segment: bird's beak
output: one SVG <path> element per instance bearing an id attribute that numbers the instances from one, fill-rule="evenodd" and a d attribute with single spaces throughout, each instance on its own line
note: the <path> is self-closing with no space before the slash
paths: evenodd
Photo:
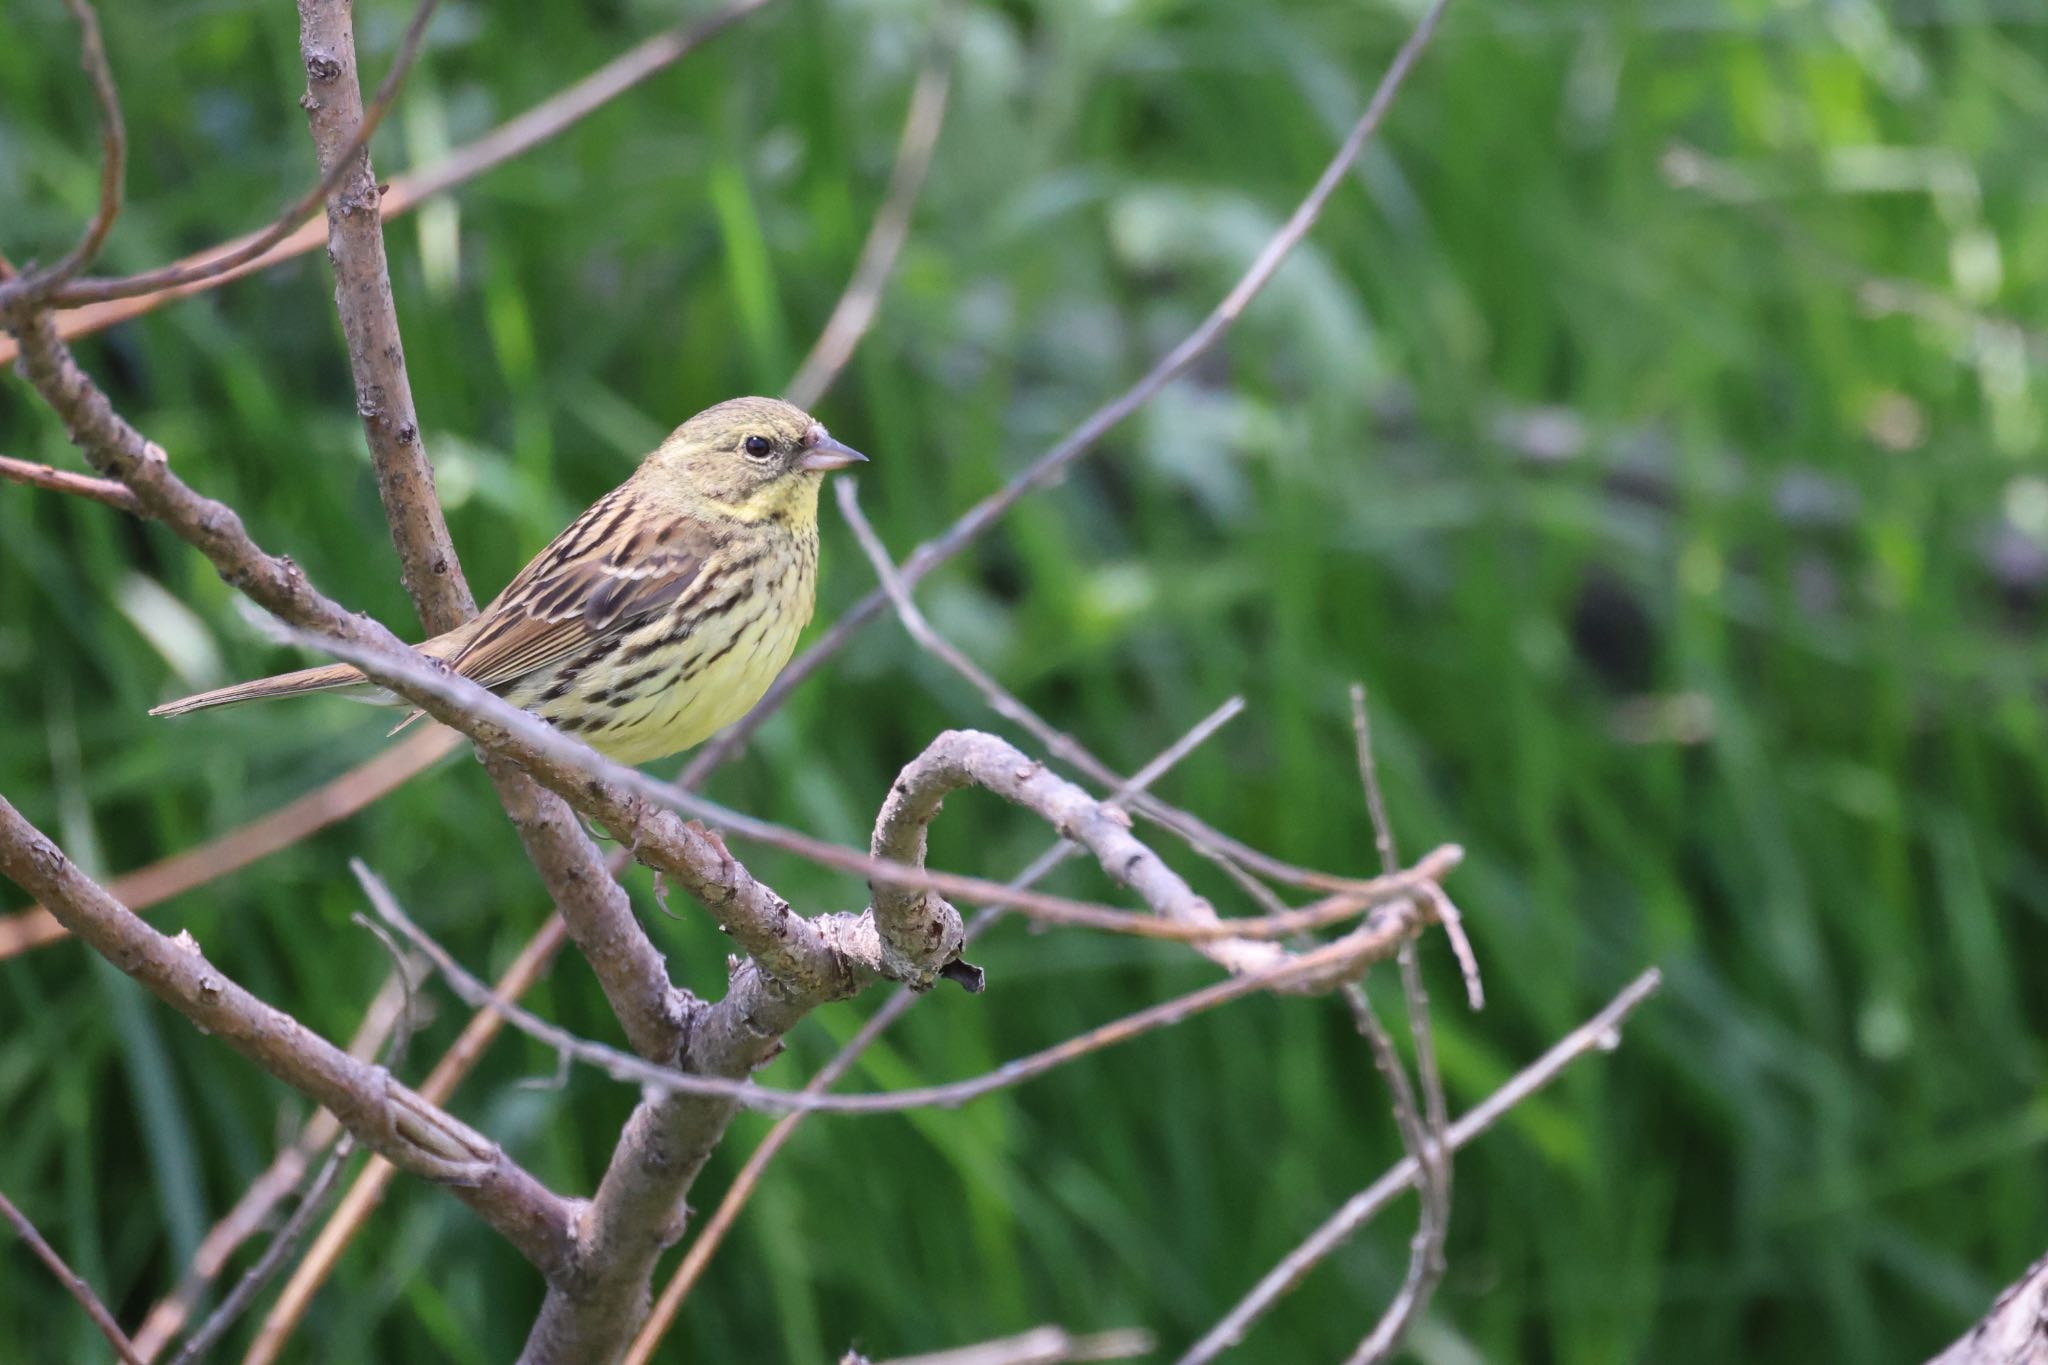
<path id="1" fill-rule="evenodd" d="M 868 461 L 868 457 L 829 436 L 821 436 L 795 466 L 801 471 L 830 472 Z"/>

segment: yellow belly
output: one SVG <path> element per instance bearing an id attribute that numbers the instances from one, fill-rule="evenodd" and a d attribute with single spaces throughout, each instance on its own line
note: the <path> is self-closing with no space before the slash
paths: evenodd
<path id="1" fill-rule="evenodd" d="M 618 762 L 639 764 L 692 747 L 742 717 L 764 693 L 788 661 L 813 609 L 813 577 L 808 556 L 784 562 L 775 578 L 760 580 L 729 609 L 707 615 L 684 640 L 643 661 L 638 680 L 629 668 L 591 671 L 560 699 L 531 708 Z M 660 638 L 672 628 L 667 618 L 658 618 L 627 634 L 618 654 L 628 657 L 636 644 Z"/>

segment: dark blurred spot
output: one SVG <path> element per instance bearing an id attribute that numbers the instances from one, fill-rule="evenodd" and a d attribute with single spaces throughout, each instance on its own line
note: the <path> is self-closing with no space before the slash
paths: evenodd
<path id="1" fill-rule="evenodd" d="M 2018 617 L 2031 621 L 2037 617 L 2048 594 L 2048 547 L 2008 520 L 2002 520 L 1981 540 L 1980 557 L 2003 604 Z"/>
<path id="2" fill-rule="evenodd" d="M 1590 572 L 1574 598 L 1569 630 L 1575 653 L 1608 687 L 1621 694 L 1647 691 L 1654 681 L 1659 644 L 1653 619 L 1628 586 L 1612 573 L 1596 568 Z"/>

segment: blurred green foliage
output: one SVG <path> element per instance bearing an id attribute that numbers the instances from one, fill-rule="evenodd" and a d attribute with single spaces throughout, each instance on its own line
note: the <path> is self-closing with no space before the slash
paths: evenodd
<path id="1" fill-rule="evenodd" d="M 1128 771 L 1234 691 L 1251 712 L 1163 784 L 1163 794 L 1287 859 L 1356 871 L 1372 864 L 1349 751 L 1343 686 L 1369 682 L 1396 826 L 1410 851 L 1453 838 L 1472 850 L 1453 886 L 1488 974 L 1489 1009 L 1468 1015 L 1440 945 L 1429 952 L 1453 1102 L 1468 1106 L 1651 961 L 1671 978 L 1614 1055 L 1588 1061 L 1460 1159 L 1449 1278 L 1413 1348 L 1429 1363 L 1917 1360 L 1955 1333 L 2048 1242 L 2048 929 L 2042 682 L 2048 539 L 2039 335 L 2014 325 L 2048 305 L 2048 203 L 2038 190 L 2048 33 L 2034 8 L 1985 0 L 1460 1 L 1352 184 L 1220 352 L 923 591 L 937 622 L 1037 707 Z M 427 442 L 473 582 L 486 594 L 676 421 L 716 398 L 781 385 L 840 290 L 880 193 L 910 82 L 938 15 L 930 0 L 785 0 L 559 139 L 390 227 L 396 287 Z M 959 82 L 930 183 L 878 324 L 821 415 L 868 452 L 863 501 L 899 554 L 988 491 L 1191 326 L 1295 202 L 1354 115 L 1413 15 L 1387 0 L 1052 0 L 961 8 Z M 1337 1009 L 1259 999 L 953 1113 L 814 1120 L 780 1162 L 682 1316 L 668 1359 L 813 1362 L 958 1344 L 1048 1321 L 1192 1339 L 1329 1209 L 1399 1155 L 1380 1085 Z M 284 664 L 194 552 L 100 507 L 0 486 L 0 789 L 90 866 L 126 871 L 267 811 L 379 748 L 376 719 L 326 700 L 153 723 L 153 701 Z M 71 944 L 0 965 L 0 1182 L 132 1324 L 276 1146 L 291 1098 Z M 81 357 L 188 477 L 344 601 L 411 626 L 370 479 L 318 254 L 88 341 Z M 542 917 L 542 897 L 477 769 L 463 758 L 322 836 L 156 912 L 253 988 L 331 1034 L 346 1034 L 387 967 L 344 868 L 361 852 L 470 964 L 497 969 Z M 129 204 L 102 267 L 140 269 L 260 223 L 309 179 L 291 7 L 187 0 L 104 12 L 134 140 Z M 402 1183 L 317 1304 L 300 1359 L 509 1360 L 539 1299 L 537 1278 L 449 1197 Z M 995 722 L 886 621 L 804 690 L 712 790 L 745 809 L 857 843 L 894 769 L 941 727 Z M 859 1071 L 864 1087 L 962 1076 L 1211 977 L 1185 950 L 1011 925 L 985 945 L 986 996 L 939 991 Z M 675 17 L 652 0 L 509 9 L 451 0 L 376 153 L 386 176 L 476 136 Z M 53 259 L 91 209 L 97 152 L 71 24 L 55 0 L 14 0 L 0 47 L 0 195 L 12 257 Z M 555 1091 L 516 1087 L 553 1058 L 501 1042 L 457 1106 L 561 1189 L 588 1189 L 634 1096 L 587 1073 Z M 1237 1358 L 1310 1362 L 1346 1352 L 1399 1281 L 1413 1209 L 1404 1203 L 1287 1301 Z M 38 1362 L 104 1351 L 46 1276 L 6 1250 L 0 1338 Z M 1029 819 L 967 796 L 935 832 L 942 865 L 1006 876 L 1047 840 Z M 715 990 L 726 947 L 701 915 L 662 918 L 640 873 L 634 895 L 681 976 Z M 76 466 L 58 428 L 11 378 L 0 396 L 0 451 Z M 583 1033 L 615 1034 L 586 968 L 566 957 L 534 1001 Z M 752 865 L 801 907 L 857 905 L 853 882 L 768 854 Z M 798 1084 L 873 1001 L 810 1021 L 766 1078 Z M 872 583 L 829 512 L 823 617 Z M 373 80 L 407 16 L 398 0 L 367 0 L 357 19 Z M 744 1118 L 694 1195 L 708 1208 L 766 1123 Z M 411 1075 L 463 1017 L 436 989 Z M 1930 291 L 1902 315 L 1875 276 Z"/>

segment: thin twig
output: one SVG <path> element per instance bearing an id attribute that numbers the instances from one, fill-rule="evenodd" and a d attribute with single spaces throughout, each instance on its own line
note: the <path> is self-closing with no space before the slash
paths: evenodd
<path id="1" fill-rule="evenodd" d="M 1428 924 L 1427 912 L 1408 901 L 1381 908 L 1364 930 L 1263 971 L 1235 976 L 1141 1010 L 980 1075 L 957 1082 L 858 1095 L 824 1095 L 762 1086 L 752 1081 L 695 1074 L 659 1065 L 573 1034 L 498 996 L 410 920 L 365 867 L 352 863 L 379 916 L 431 961 L 467 1005 L 497 1010 L 515 1028 L 556 1051 L 616 1079 L 656 1092 L 718 1096 L 764 1112 L 894 1113 L 923 1107 L 954 1108 L 999 1090 L 1031 1080 L 1062 1065 L 1292 979 L 1319 980 L 1332 973 L 1350 975 L 1387 956 Z"/>
<path id="2" fill-rule="evenodd" d="M 203 1322 L 171 1361 L 169 1365 L 193 1365 L 213 1349 L 285 1263 L 325 1204 L 343 1166 L 356 1149 L 353 1139 L 345 1135 L 334 1146 L 302 1196 L 300 1202 L 255 1263 L 248 1269 L 219 1307 Z"/>
<path id="3" fill-rule="evenodd" d="M 263 254 L 292 234 L 346 178 L 356 155 L 364 150 L 396 100 L 419 52 L 425 31 L 440 0 L 421 0 L 401 39 L 399 50 L 355 132 L 317 184 L 278 213 L 269 226 L 222 253 L 196 263 L 184 262 L 131 276 L 76 281 L 54 290 L 39 291 L 51 302 L 67 307 L 106 302 L 192 286 L 219 279 Z M 76 9 L 82 0 L 66 0 Z"/>
<path id="4" fill-rule="evenodd" d="M 1178 1365 L 1205 1365 L 1242 1341 L 1249 1328 L 1325 1259 L 1420 1177 L 1420 1164 L 1407 1157 L 1342 1206 L 1272 1269 L 1213 1329 L 1178 1359 Z M 1544 1088 L 1571 1063 L 1591 1051 L 1611 1051 L 1620 1044 L 1620 1027 L 1632 1011 L 1661 986 L 1661 972 L 1651 967 L 1630 983 L 1601 1011 L 1574 1030 L 1449 1127 L 1447 1146 L 1454 1152 L 1468 1144 L 1527 1098 Z"/>
<path id="5" fill-rule="evenodd" d="M 1419 1125 L 1407 1077 L 1361 985 L 1352 984 L 1346 993 L 1351 1010 L 1374 1050 L 1376 1064 L 1393 1085 L 1395 1111 L 1410 1158 L 1418 1162 L 1418 1220 L 1402 1285 L 1347 1365 L 1371 1365 L 1390 1356 L 1413 1321 L 1422 1314 L 1445 1270 L 1443 1251 L 1451 1214 L 1452 1167 L 1447 1146 L 1447 1108 L 1416 946 L 1412 941 L 1401 946 L 1397 961 L 1424 1100 Z M 1382 867 L 1398 866 L 1397 847 L 1377 773 L 1364 685 L 1354 682 L 1349 693 L 1360 782 Z"/>
<path id="6" fill-rule="evenodd" d="M 690 1245 L 620 1364 L 647 1365 L 689 1293 L 760 1182 L 766 1168 L 808 1116 L 803 1111 L 783 1115 L 752 1153 Z M 867 1048 L 926 995 L 901 986 L 805 1084 L 805 1093 L 823 1093 L 845 1076 Z M 1233 696 L 1139 770 L 1110 796 L 1109 803 L 1120 807 L 1144 791 L 1244 709 L 1242 700 Z M 1028 887 L 1082 850 L 1077 843 L 1059 838 L 1012 879 L 1010 885 Z M 966 924 L 962 938 L 971 945 L 1005 914 L 1000 905 L 983 908 Z"/>
<path id="7" fill-rule="evenodd" d="M 909 588 L 985 534 L 1020 498 L 1051 481 L 1210 349 L 1233 325 L 1315 223 L 1380 124 L 1435 31 L 1449 0 L 1433 0 L 1387 69 L 1366 108 L 1307 195 L 1226 296 L 1190 334 L 1157 361 L 1137 382 L 1098 409 L 1001 489 L 978 502 L 937 537 L 919 546 L 898 569 Z M 701 750 L 684 771 L 684 785 L 691 785 L 732 756 L 793 691 L 887 606 L 887 596 L 878 588 L 863 597 L 784 670 L 750 714 Z"/>
<path id="8" fill-rule="evenodd" d="M 57 469 L 48 465 L 0 455 L 0 480 L 83 497 L 134 515 L 145 515 L 133 493 L 120 481 L 99 478 Z"/>
<path id="9" fill-rule="evenodd" d="M 942 20 L 942 30 L 913 90 L 888 185 L 848 283 L 820 333 L 785 390 L 788 400 L 801 408 L 810 408 L 831 387 L 871 324 L 909 230 L 911 218 L 943 124 L 954 66 L 956 41 L 950 20 Z"/>
<path id="10" fill-rule="evenodd" d="M 97 13 L 87 0 L 65 0 L 66 6 L 81 26 L 81 63 L 92 85 L 100 117 L 102 152 L 98 208 L 78 243 L 48 271 L 32 271 L 20 280 L 0 284 L 0 290 L 15 289 L 45 297 L 96 259 L 121 210 L 127 149 L 124 120 L 117 85 L 107 57 Z"/>
<path id="11" fill-rule="evenodd" d="M 741 0 L 699 19 L 686 20 L 646 40 L 581 79 L 436 162 L 394 178 L 383 195 L 379 210 L 387 221 L 545 142 L 648 78 L 670 66 L 732 24 L 766 5 L 771 0 Z M 53 316 L 58 337 L 70 341 L 148 312 L 166 302 L 213 288 L 319 248 L 326 238 L 323 222 L 313 216 L 326 194 L 325 182 L 303 198 L 298 215 L 280 214 L 293 225 L 286 235 L 264 245 L 276 228 L 216 245 L 149 275 L 179 282 L 150 284 L 148 291 L 60 309 Z M 18 350 L 12 337 L 0 337 L 0 366 L 12 361 Z M 78 287 L 100 285 L 98 281 L 81 281 Z M 127 281 L 109 281 L 109 288 Z"/>
<path id="12" fill-rule="evenodd" d="M 125 1334 L 91 1287 L 62 1258 L 41 1235 L 30 1220 L 4 1194 L 0 1192 L 0 1213 L 65 1289 L 80 1305 L 126 1365 L 143 1365 Z"/>

